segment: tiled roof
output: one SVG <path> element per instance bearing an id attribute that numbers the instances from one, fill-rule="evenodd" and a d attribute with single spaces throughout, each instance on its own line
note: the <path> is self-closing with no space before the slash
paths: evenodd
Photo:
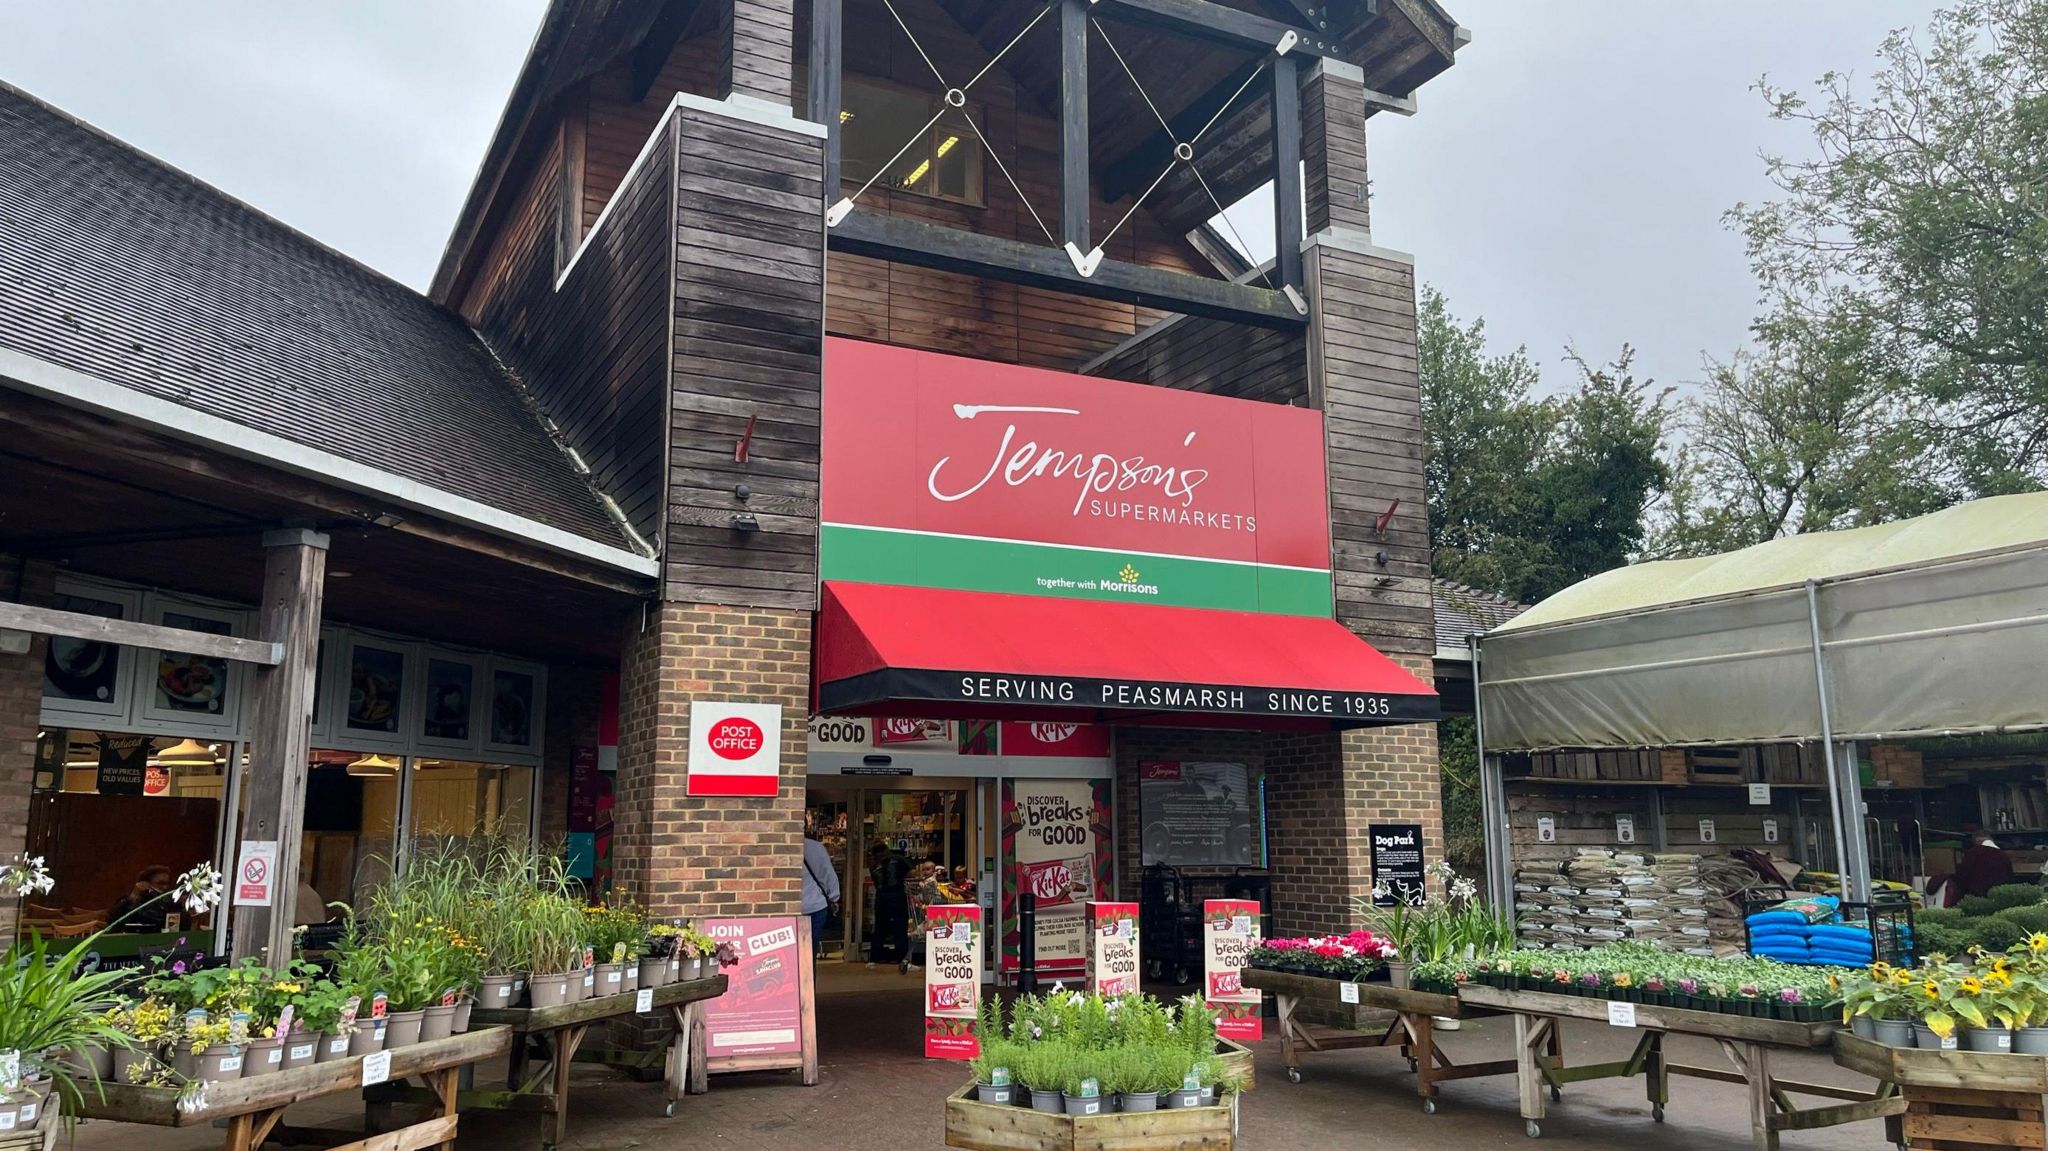
<path id="1" fill-rule="evenodd" d="M 1482 634 L 1527 610 L 1529 606 L 1443 578 L 1432 578 L 1432 586 L 1436 645 L 1438 649 L 1465 650 L 1469 636 Z"/>
<path id="2" fill-rule="evenodd" d="M 615 548 L 629 543 L 590 485 L 549 436 L 485 344 L 454 313 L 217 190 L 0 82 L 0 345 L 126 388 L 326 452 Z"/>

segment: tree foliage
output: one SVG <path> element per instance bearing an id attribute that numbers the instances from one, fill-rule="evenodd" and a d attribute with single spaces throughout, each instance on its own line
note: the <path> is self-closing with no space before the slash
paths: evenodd
<path id="1" fill-rule="evenodd" d="M 1924 34 L 1895 31 L 1879 46 L 1877 69 L 1864 86 L 1841 73 L 1823 75 L 1812 94 L 1761 84 L 1775 118 L 1811 128 L 1815 149 L 1806 158 L 1766 157 L 1768 174 L 1783 195 L 1767 204 L 1735 207 L 1729 221 L 1743 233 L 1767 304 L 1759 335 L 1768 347 L 1804 332 L 1841 325 L 1861 333 L 1860 350 L 1883 353 L 1885 374 L 1908 390 L 1965 495 L 2032 488 L 2048 473 L 2048 0 L 1963 0 L 1931 17 Z"/>
<path id="2" fill-rule="evenodd" d="M 1524 600 L 1536 600 L 1587 576 L 1627 562 L 1645 541 L 1645 512 L 1669 482 L 1669 468 L 1658 452 L 1668 414 L 1668 393 L 1634 376 L 1626 346 L 1612 363 L 1595 366 L 1573 351 L 1566 358 L 1579 375 L 1573 390 L 1558 396 L 1537 396 L 1540 374 L 1523 348 L 1497 357 L 1486 353 L 1483 320 L 1460 325 L 1440 292 L 1425 287 L 1419 304 L 1418 343 L 1426 447 L 1425 470 L 1435 574 Z"/>

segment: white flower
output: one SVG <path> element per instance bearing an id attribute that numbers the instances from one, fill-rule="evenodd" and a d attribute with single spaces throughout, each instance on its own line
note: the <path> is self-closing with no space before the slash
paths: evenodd
<path id="1" fill-rule="evenodd" d="M 192 914 L 201 914 L 211 910 L 221 902 L 224 893 L 221 873 L 209 863 L 200 863 L 182 875 L 173 889 L 173 893 L 181 904 Z"/>
<path id="2" fill-rule="evenodd" d="M 1469 878 L 1459 877 L 1452 882 L 1450 891 L 1453 898 L 1459 900 L 1470 900 L 1477 894 L 1477 884 Z"/>
<path id="3" fill-rule="evenodd" d="M 19 857 L 0 872 L 0 887 L 12 891 L 21 898 L 49 892 L 54 886 L 54 881 L 45 867 L 45 857 Z"/>

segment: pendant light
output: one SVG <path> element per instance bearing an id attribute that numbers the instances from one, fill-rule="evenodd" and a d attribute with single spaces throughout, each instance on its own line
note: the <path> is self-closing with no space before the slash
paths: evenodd
<path id="1" fill-rule="evenodd" d="M 167 766 L 210 766 L 215 764 L 218 758 L 213 748 L 187 736 L 180 742 L 159 752 L 155 757 L 160 764 Z"/>
<path id="2" fill-rule="evenodd" d="M 347 774 L 353 776 L 378 778 L 395 776 L 400 766 L 398 759 L 383 756 L 377 753 L 370 753 L 348 764 L 346 768 Z"/>

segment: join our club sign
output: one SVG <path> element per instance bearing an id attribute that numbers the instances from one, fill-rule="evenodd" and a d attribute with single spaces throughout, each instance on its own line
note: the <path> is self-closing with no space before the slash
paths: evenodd
<path id="1" fill-rule="evenodd" d="M 820 569 L 825 580 L 1328 616 L 1332 609 L 1328 503 L 1321 412 L 834 338 L 827 341 L 823 402 Z"/>
<path id="2" fill-rule="evenodd" d="M 776 796 L 779 782 L 781 705 L 704 700 L 690 701 L 690 733 L 688 763 L 687 794 L 694 796 Z"/>

